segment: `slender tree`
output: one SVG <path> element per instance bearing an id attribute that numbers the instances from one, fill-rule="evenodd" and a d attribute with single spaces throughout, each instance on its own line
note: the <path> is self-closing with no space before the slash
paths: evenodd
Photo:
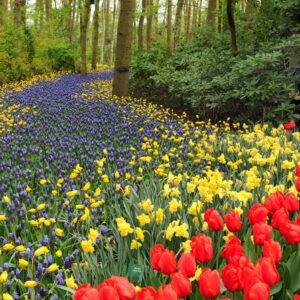
<path id="1" fill-rule="evenodd" d="M 193 10 L 192 21 L 192 25 L 190 33 L 190 38 L 191 40 L 196 29 L 197 25 L 198 8 L 198 5 L 196 0 L 193 0 Z"/>
<path id="2" fill-rule="evenodd" d="M 8 1 L 6 0 L 0 0 L 0 25 L 4 25 L 5 21 L 6 22 L 8 10 Z"/>
<path id="3" fill-rule="evenodd" d="M 135 0 L 128 0 L 124 1 L 121 1 L 120 16 L 119 15 L 118 29 L 116 51 L 116 56 L 114 73 L 113 90 L 113 94 L 120 97 L 128 95 L 129 73 L 130 60 L 131 52 L 131 45 L 133 30 L 133 23 L 135 7 Z"/>
<path id="4" fill-rule="evenodd" d="M 198 21 L 198 27 L 200 28 L 201 27 L 202 19 L 202 1 L 204 0 L 200 0 L 199 8 Z"/>
<path id="5" fill-rule="evenodd" d="M 216 0 L 209 0 L 208 3 L 207 20 L 207 24 L 213 27 L 215 26 L 216 12 Z"/>
<path id="6" fill-rule="evenodd" d="M 186 5 L 185 12 L 185 35 L 186 41 L 188 41 L 190 37 L 190 27 L 191 11 L 191 0 L 185 0 L 185 7 Z"/>
<path id="7" fill-rule="evenodd" d="M 73 41 L 73 37 L 75 22 L 76 5 L 76 0 L 73 0 L 72 14 L 72 18 L 71 23 L 69 34 L 69 42 L 72 43 Z"/>
<path id="8" fill-rule="evenodd" d="M 51 13 L 52 7 L 51 0 L 45 0 L 45 4 L 46 20 L 48 32 L 48 35 L 51 36 L 52 34 L 52 28 L 51 17 Z"/>
<path id="9" fill-rule="evenodd" d="M 110 12 L 110 0 L 106 0 L 105 13 L 105 44 L 108 45 L 110 41 L 109 32 L 109 28 Z"/>
<path id="10" fill-rule="evenodd" d="M 218 0 L 218 33 L 221 33 L 222 29 L 222 0 Z"/>
<path id="11" fill-rule="evenodd" d="M 246 18 L 248 22 L 252 20 L 256 13 L 256 9 L 255 2 L 257 1 L 253 0 L 247 0 L 246 5 L 245 12 L 246 14 Z"/>
<path id="12" fill-rule="evenodd" d="M 142 11 L 139 20 L 138 37 L 138 50 L 141 51 L 143 50 L 144 39 L 143 38 L 143 31 L 145 15 L 146 7 L 146 0 L 142 0 Z"/>
<path id="13" fill-rule="evenodd" d="M 178 0 L 177 5 L 176 16 L 175 20 L 174 37 L 174 49 L 177 48 L 178 44 L 179 44 L 179 40 L 181 27 L 181 16 L 184 3 L 184 0 Z"/>
<path id="14" fill-rule="evenodd" d="M 95 3 L 95 7 L 93 19 L 93 24 L 92 43 L 92 69 L 96 69 L 97 60 L 98 46 L 99 28 L 99 6 L 100 0 L 96 0 Z"/>
<path id="15" fill-rule="evenodd" d="M 112 30 L 113 34 L 112 36 L 110 48 L 109 65 L 111 65 L 113 64 L 113 60 L 115 48 L 115 44 L 117 35 L 117 27 L 116 25 L 118 20 L 119 12 L 119 6 L 120 8 L 119 2 L 118 0 L 114 0 L 114 12 L 113 23 Z"/>
<path id="16" fill-rule="evenodd" d="M 82 21 L 80 25 L 80 34 L 81 54 L 81 75 L 86 77 L 87 73 L 87 39 L 88 25 L 90 13 L 90 8 L 91 4 L 90 0 L 84 0 L 84 8 L 82 14 Z"/>
<path id="17" fill-rule="evenodd" d="M 15 0 L 14 3 L 14 22 L 15 28 L 19 28 L 21 25 L 25 25 L 26 17 L 26 0 Z"/>
<path id="18" fill-rule="evenodd" d="M 231 40 L 230 42 L 232 54 L 235 56 L 238 54 L 238 50 L 236 40 L 236 35 L 234 18 L 232 8 L 232 0 L 226 0 L 227 2 L 227 15 L 229 28 L 231 36 Z"/>
<path id="19" fill-rule="evenodd" d="M 172 51 L 172 0 L 167 0 L 167 7 L 168 5 L 167 14 L 167 46 L 168 50 Z"/>
<path id="20" fill-rule="evenodd" d="M 147 0 L 147 39 L 146 43 L 147 45 L 147 50 L 150 50 L 152 46 L 153 36 L 152 30 L 153 16 L 153 0 Z"/>
<path id="21" fill-rule="evenodd" d="M 107 1 L 103 0 L 102 7 L 102 31 L 101 35 L 100 52 L 100 65 L 103 65 L 104 61 L 104 56 L 105 38 L 105 12 L 106 2 Z"/>

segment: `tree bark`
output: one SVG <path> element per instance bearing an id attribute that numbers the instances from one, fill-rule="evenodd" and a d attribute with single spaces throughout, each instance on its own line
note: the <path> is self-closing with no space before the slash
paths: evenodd
<path id="1" fill-rule="evenodd" d="M 216 11 L 216 0 L 209 0 L 208 5 L 207 20 L 207 24 L 211 26 L 212 27 L 216 26 L 215 25 Z"/>
<path id="2" fill-rule="evenodd" d="M 198 27 L 200 28 L 201 27 L 202 19 L 202 0 L 200 0 L 199 10 L 198 23 Z"/>
<path id="3" fill-rule="evenodd" d="M 138 37 L 138 50 L 141 51 L 143 50 L 144 39 L 143 38 L 143 31 L 145 15 L 146 5 L 146 0 L 142 0 L 142 11 L 139 20 Z"/>
<path id="4" fill-rule="evenodd" d="M 113 95 L 120 97 L 128 95 L 129 75 L 129 71 L 131 52 L 131 45 L 133 29 L 133 22 L 135 6 L 135 0 L 128 0 L 124 1 L 121 1 L 120 15 L 119 18 L 117 39 L 116 52 L 116 57 L 114 73 L 113 90 Z"/>
<path id="5" fill-rule="evenodd" d="M 51 11 L 52 9 L 51 0 L 45 0 L 45 6 L 46 16 L 46 20 L 48 32 L 48 36 L 51 36 L 52 34 L 52 30 L 51 26 L 52 28 L 51 21 Z"/>
<path id="6" fill-rule="evenodd" d="M 97 61 L 98 45 L 99 27 L 99 4 L 100 0 L 96 0 L 95 3 L 95 7 L 93 19 L 93 24 L 92 43 L 92 69 L 95 70 L 96 68 Z"/>
<path id="7" fill-rule="evenodd" d="M 172 49 L 172 0 L 167 0 L 168 9 L 167 12 L 167 47 L 170 52 Z"/>
<path id="8" fill-rule="evenodd" d="M 100 65 L 103 65 L 104 61 L 104 54 L 105 38 L 105 12 L 106 2 L 107 1 L 103 0 L 102 7 L 102 31 L 101 36 L 100 53 Z"/>
<path id="9" fill-rule="evenodd" d="M 14 21 L 15 27 L 16 29 L 20 27 L 21 25 L 25 25 L 26 17 L 26 7 L 25 9 L 26 4 L 26 0 L 15 0 L 14 5 Z"/>
<path id="10" fill-rule="evenodd" d="M 236 40 L 236 34 L 235 27 L 234 18 L 232 10 L 232 0 L 226 0 L 227 2 L 227 16 L 228 20 L 229 28 L 231 35 L 231 40 L 230 42 L 232 54 L 235 56 L 238 54 L 238 50 Z"/>
<path id="11" fill-rule="evenodd" d="M 159 0 L 156 0 L 155 5 L 154 13 L 155 25 L 154 36 L 154 40 L 157 40 L 159 32 Z"/>
<path id="12" fill-rule="evenodd" d="M 186 41 L 189 41 L 190 35 L 190 26 L 191 10 L 191 0 L 186 0 L 185 2 L 186 6 L 185 15 L 185 35 Z"/>
<path id="13" fill-rule="evenodd" d="M 175 20 L 174 37 L 174 49 L 178 47 L 180 35 L 181 25 L 181 17 L 182 9 L 184 4 L 184 0 L 178 0 L 177 5 L 176 16 Z"/>
<path id="14" fill-rule="evenodd" d="M 222 31 L 222 0 L 218 0 L 218 33 L 221 33 Z"/>
<path id="15" fill-rule="evenodd" d="M 109 33 L 109 27 L 110 11 L 110 0 L 106 0 L 106 4 L 105 17 L 105 43 L 106 45 L 109 44 L 110 40 Z"/>
<path id="16" fill-rule="evenodd" d="M 147 50 L 150 50 L 152 46 L 152 42 L 153 38 L 152 33 L 153 13 L 152 14 L 153 6 L 153 0 L 147 0 L 147 40 L 146 42 L 147 46 Z"/>
<path id="17" fill-rule="evenodd" d="M 4 25 L 6 23 L 8 11 L 8 1 L 6 0 L 0 0 L 0 25 Z"/>
<path id="18" fill-rule="evenodd" d="M 115 48 L 115 44 L 117 35 L 117 27 L 116 25 L 118 20 L 119 12 L 119 2 L 118 0 L 116 4 L 116 0 L 114 0 L 114 12 L 112 32 L 113 32 L 111 41 L 110 50 L 109 64 L 110 66 L 113 64 L 113 60 Z"/>
<path id="19" fill-rule="evenodd" d="M 247 22 L 250 22 L 253 18 L 255 16 L 256 12 L 255 0 L 247 0 L 246 5 L 245 12 L 246 14 L 246 18 Z"/>
<path id="20" fill-rule="evenodd" d="M 192 23 L 192 27 L 190 33 L 190 40 L 191 40 L 196 29 L 197 24 L 198 8 L 197 1 L 195 0 L 193 0 L 193 8 Z"/>
<path id="21" fill-rule="evenodd" d="M 90 7 L 91 5 L 90 0 L 84 0 L 84 7 L 82 15 L 82 20 L 80 28 L 80 33 L 81 53 L 81 75 L 86 77 L 87 73 L 87 39 L 88 25 L 90 13 Z"/>
<path id="22" fill-rule="evenodd" d="M 73 0 L 72 18 L 71 23 L 69 35 L 69 40 L 70 44 L 73 43 L 73 37 L 74 29 L 75 21 L 76 5 L 76 0 Z"/>

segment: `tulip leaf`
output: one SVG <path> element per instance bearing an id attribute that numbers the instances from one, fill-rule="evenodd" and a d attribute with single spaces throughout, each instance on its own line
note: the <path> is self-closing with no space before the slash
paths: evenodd
<path id="1" fill-rule="evenodd" d="M 62 290 L 64 290 L 71 293 L 73 295 L 75 292 L 76 291 L 72 289 L 65 286 L 59 285 L 57 285 L 57 289 L 58 288 Z"/>
<path id="2" fill-rule="evenodd" d="M 281 291 L 282 287 L 282 281 L 279 282 L 271 288 L 270 293 L 269 297 L 270 296 L 274 295 Z"/>
<path id="3" fill-rule="evenodd" d="M 293 293 L 300 289 L 300 255 L 299 251 L 295 251 L 288 261 L 287 264 L 286 264 L 289 270 L 291 279 L 291 283 L 289 288 Z"/>

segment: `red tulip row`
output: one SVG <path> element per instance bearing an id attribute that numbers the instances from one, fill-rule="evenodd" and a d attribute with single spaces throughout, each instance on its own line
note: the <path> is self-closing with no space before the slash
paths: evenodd
<path id="1" fill-rule="evenodd" d="M 255 204 L 248 212 L 247 216 L 252 228 L 254 244 L 263 246 L 263 257 L 259 258 L 255 266 L 244 252 L 241 241 L 234 235 L 230 236 L 226 245 L 220 256 L 229 262 L 222 270 L 220 276 L 218 271 L 206 267 L 201 273 L 199 279 L 199 289 L 204 298 L 208 299 L 218 297 L 221 289 L 221 278 L 226 289 L 232 293 L 244 291 L 244 300 L 261 300 L 268 299 L 270 292 L 270 288 L 280 281 L 280 277 L 276 267 L 282 257 L 281 244 L 271 239 L 272 229 L 278 230 L 284 237 L 289 244 L 294 245 L 300 242 L 300 215 L 296 222 L 289 219 L 289 212 L 295 213 L 299 211 L 299 201 L 293 193 L 285 195 L 278 191 L 268 197 L 264 204 Z M 108 300 L 129 300 L 137 298 L 137 300 L 158 300 L 167 299 L 172 300 L 187 297 L 192 292 L 192 286 L 190 278 L 194 276 L 197 268 L 196 262 L 203 263 L 209 262 L 213 257 L 213 247 L 211 237 L 201 233 L 191 238 L 191 253 L 182 253 L 177 263 L 174 252 L 165 248 L 160 244 L 156 244 L 151 250 L 151 265 L 153 269 L 166 275 L 170 275 L 170 283 L 160 287 L 157 292 L 153 287 L 145 287 L 136 292 L 135 288 L 130 284 L 127 278 L 114 276 L 98 285 L 98 289 L 93 288 L 89 283 L 78 287 L 74 296 L 75 300 L 91 299 Z M 211 231 L 217 231 L 223 229 L 223 219 L 217 210 L 210 208 L 205 211 L 204 217 Z M 242 226 L 240 215 L 233 210 L 224 215 L 225 222 L 229 231 L 236 232 L 240 230 Z M 300 192 L 300 166 L 297 166 L 296 173 L 297 179 L 295 184 L 298 192 Z M 267 225 L 267 217 L 272 218 L 271 225 Z M 295 294 L 295 299 L 299 300 L 299 296 Z"/>

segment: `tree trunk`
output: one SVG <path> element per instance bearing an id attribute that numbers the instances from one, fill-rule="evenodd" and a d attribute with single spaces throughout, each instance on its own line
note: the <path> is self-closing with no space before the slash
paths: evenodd
<path id="1" fill-rule="evenodd" d="M 110 0 L 106 0 L 106 4 L 105 17 L 105 43 L 107 46 L 110 42 L 109 31 L 109 27 L 110 11 Z"/>
<path id="2" fill-rule="evenodd" d="M 167 0 L 167 4 L 168 8 L 167 13 L 167 47 L 170 52 L 172 49 L 172 0 Z"/>
<path id="3" fill-rule="evenodd" d="M 184 4 L 184 0 L 178 0 L 177 5 L 176 16 L 175 20 L 174 37 L 174 49 L 178 47 L 180 35 L 181 25 L 181 17 L 182 9 Z"/>
<path id="4" fill-rule="evenodd" d="M 73 43 L 73 37 L 74 29 L 75 21 L 76 5 L 76 0 L 73 0 L 72 18 L 71 23 L 69 35 L 69 40 L 70 44 Z"/>
<path id="5" fill-rule="evenodd" d="M 8 11 L 8 1 L 6 0 L 0 0 L 0 25 L 4 25 L 6 23 Z"/>
<path id="6" fill-rule="evenodd" d="M 142 11 L 139 20 L 138 37 L 138 50 L 141 51 L 143 50 L 143 43 L 144 45 L 143 36 L 143 30 L 145 14 L 146 6 L 146 0 L 142 0 Z"/>
<path id="7" fill-rule="evenodd" d="M 192 23 L 192 27 L 190 33 L 190 38 L 191 40 L 196 29 L 197 23 L 198 8 L 197 1 L 195 0 L 193 0 L 193 10 Z"/>
<path id="8" fill-rule="evenodd" d="M 159 31 L 159 0 L 156 0 L 155 5 L 154 13 L 155 25 L 154 36 L 154 40 L 157 40 Z"/>
<path id="9" fill-rule="evenodd" d="M 114 11 L 112 33 L 113 33 L 112 36 L 110 48 L 109 65 L 111 66 L 113 63 L 113 59 L 114 55 L 115 45 L 117 34 L 117 27 L 116 25 L 118 20 L 119 12 L 119 2 L 118 0 L 116 4 L 116 0 L 114 0 Z"/>
<path id="10" fill-rule="evenodd" d="M 200 0 L 199 10 L 198 23 L 198 27 L 200 28 L 201 27 L 202 19 L 202 0 Z"/>
<path id="11" fill-rule="evenodd" d="M 218 0 L 218 33 L 221 33 L 222 31 L 222 0 Z"/>
<path id="12" fill-rule="evenodd" d="M 246 5 L 245 12 L 246 14 L 246 18 L 247 22 L 250 22 L 253 18 L 255 16 L 256 12 L 255 0 L 247 0 Z"/>
<path id="13" fill-rule="evenodd" d="M 229 28 L 231 35 L 231 42 L 230 40 L 232 54 L 235 56 L 239 53 L 238 52 L 236 40 L 236 36 L 235 27 L 234 18 L 232 10 L 232 0 L 226 0 L 227 2 L 227 16 L 228 20 Z"/>
<path id="14" fill-rule="evenodd" d="M 190 26 L 191 10 L 191 0 L 186 0 L 186 4 L 185 17 L 185 35 L 186 41 L 189 41 L 190 35 Z"/>
<path id="15" fill-rule="evenodd" d="M 99 4 L 100 0 L 96 0 L 95 3 L 95 7 L 93 19 L 93 24 L 92 43 L 92 69 L 95 70 L 96 68 L 97 61 L 98 45 L 99 27 Z"/>
<path id="16" fill-rule="evenodd" d="M 84 0 L 84 7 L 82 15 L 82 20 L 80 28 L 80 33 L 81 53 L 81 75 L 86 77 L 87 73 L 87 39 L 88 25 L 90 13 L 90 7 L 91 5 L 90 0 Z"/>
<path id="17" fill-rule="evenodd" d="M 48 32 L 48 36 L 51 36 L 52 35 L 51 20 L 51 11 L 52 9 L 51 0 L 45 0 L 45 6 L 46 16 L 46 20 Z"/>
<path id="18" fill-rule="evenodd" d="M 100 65 L 103 65 L 104 61 L 104 54 L 105 38 L 105 12 L 106 2 L 107 1 L 103 0 L 102 7 L 102 31 L 101 36 L 100 53 Z"/>
<path id="19" fill-rule="evenodd" d="M 211 26 L 212 27 L 216 26 L 215 25 L 216 11 L 216 0 L 209 0 L 208 4 L 207 19 L 207 24 Z"/>
<path id="20" fill-rule="evenodd" d="M 153 0 L 147 0 L 147 50 L 150 50 L 152 46 L 152 38 L 153 40 L 152 32 L 153 14 L 152 12 L 153 8 Z"/>
<path id="21" fill-rule="evenodd" d="M 21 25 L 25 25 L 26 17 L 26 10 L 25 6 L 26 4 L 26 0 L 15 0 L 14 5 L 14 21 L 15 27 L 16 29 L 20 27 Z"/>
<path id="22" fill-rule="evenodd" d="M 135 6 L 135 0 L 128 0 L 124 1 L 121 1 L 121 6 L 118 26 L 118 30 L 116 52 L 116 57 L 114 73 L 113 90 L 113 94 L 120 97 L 128 95 L 129 75 L 130 58 L 131 50 L 131 45 L 133 29 L 133 22 Z"/>

